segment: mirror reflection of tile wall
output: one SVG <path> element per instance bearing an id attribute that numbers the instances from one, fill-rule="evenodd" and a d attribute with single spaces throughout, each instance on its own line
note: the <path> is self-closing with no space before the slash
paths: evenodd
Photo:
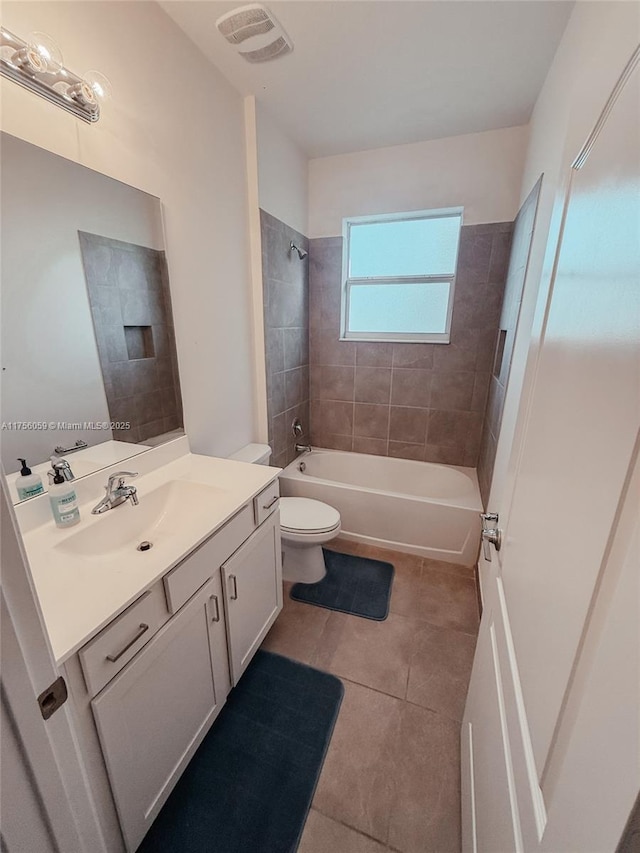
<path id="1" fill-rule="evenodd" d="M 183 434 L 181 403 L 160 199 L 3 132 L 0 147 L 0 206 L 2 223 L 0 341 L 2 368 L 2 423 L 1 462 L 7 477 L 15 479 L 23 456 L 45 479 L 51 455 L 59 447 L 72 452 L 73 474 L 78 478 Z M 110 422 L 130 423 L 127 429 L 113 430 Z M 75 452 L 78 441 L 87 447 Z"/>
<path id="2" fill-rule="evenodd" d="M 78 232 L 93 321 L 110 417 L 115 426 L 113 430 L 113 439 L 131 442 L 143 442 L 182 427 L 182 411 L 165 252 L 84 232 Z"/>

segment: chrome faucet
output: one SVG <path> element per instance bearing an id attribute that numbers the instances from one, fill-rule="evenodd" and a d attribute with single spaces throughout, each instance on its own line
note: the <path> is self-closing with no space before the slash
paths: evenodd
<path id="1" fill-rule="evenodd" d="M 125 477 L 133 477 L 137 476 L 137 472 L 132 472 L 120 471 L 109 476 L 107 485 L 105 488 L 106 494 L 102 499 L 92 510 L 92 514 L 100 514 L 117 506 L 128 500 L 134 505 L 138 505 L 139 502 L 136 487 L 125 483 Z"/>
<path id="2" fill-rule="evenodd" d="M 66 459 L 53 455 L 50 459 L 52 466 L 52 471 L 48 472 L 50 481 L 57 472 L 63 477 L 65 481 L 73 481 L 75 478 L 70 465 Z"/>
<path id="3" fill-rule="evenodd" d="M 304 429 L 299 418 L 295 418 L 291 426 L 293 436 L 297 439 L 301 439 L 304 434 Z M 307 445 L 300 443 L 295 443 L 295 452 L 300 453 L 311 452 L 311 445 Z"/>

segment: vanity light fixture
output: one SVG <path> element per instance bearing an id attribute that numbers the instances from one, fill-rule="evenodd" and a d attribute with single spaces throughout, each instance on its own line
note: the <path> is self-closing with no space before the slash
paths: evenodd
<path id="1" fill-rule="evenodd" d="M 107 78 L 98 72 L 90 71 L 81 77 L 64 66 L 60 49 L 51 37 L 43 33 L 33 32 L 24 40 L 0 26 L 0 74 L 68 111 L 88 123 L 98 122 L 100 115 L 100 101 L 109 98 L 111 94 L 111 86 Z"/>

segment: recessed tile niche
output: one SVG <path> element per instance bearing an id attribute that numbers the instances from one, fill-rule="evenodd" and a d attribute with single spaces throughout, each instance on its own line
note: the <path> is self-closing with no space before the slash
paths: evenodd
<path id="1" fill-rule="evenodd" d="M 129 360 L 133 360 L 156 357 L 153 342 L 153 333 L 152 326 L 124 326 L 125 340 Z"/>
<path id="2" fill-rule="evenodd" d="M 79 231 L 80 245 L 98 351 L 104 382 L 110 418 L 113 422 L 129 424 L 113 431 L 113 439 L 134 442 L 143 442 L 181 427 L 183 422 L 174 333 L 165 252 L 151 248 Z"/>

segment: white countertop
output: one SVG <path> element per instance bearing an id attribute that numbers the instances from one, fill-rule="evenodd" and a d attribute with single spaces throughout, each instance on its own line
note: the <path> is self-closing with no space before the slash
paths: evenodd
<path id="1" fill-rule="evenodd" d="M 200 500 L 192 507 L 179 508 L 174 529 L 169 516 L 162 519 L 164 534 L 150 551 L 138 552 L 135 547 L 109 554 L 69 552 L 71 538 L 82 531 L 82 542 L 91 542 L 94 530 L 96 543 L 120 520 L 125 524 L 135 519 L 136 507 L 127 502 L 100 515 L 92 515 L 91 511 L 102 495 L 94 490 L 90 500 L 86 499 L 87 487 L 78 490 L 81 515 L 80 523 L 68 529 L 58 529 L 52 519 L 29 525 L 23 531 L 23 538 L 42 611 L 57 664 L 68 658 L 112 619 L 213 533 L 278 475 L 280 469 L 187 453 L 135 479 L 140 507 L 144 505 L 146 494 L 152 502 L 151 493 L 170 482 L 198 484 L 209 487 L 198 492 Z"/>

